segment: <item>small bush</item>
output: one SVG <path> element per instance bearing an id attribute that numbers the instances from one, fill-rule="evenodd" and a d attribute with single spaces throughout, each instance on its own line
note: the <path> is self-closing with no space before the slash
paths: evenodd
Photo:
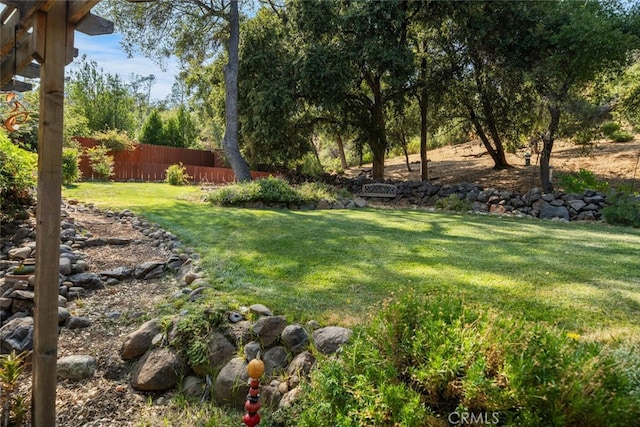
<path id="1" fill-rule="evenodd" d="M 63 184 L 67 185 L 78 181 L 80 177 L 80 170 L 79 165 L 80 157 L 80 151 L 75 148 L 63 148 L 62 159 L 62 180 Z"/>
<path id="2" fill-rule="evenodd" d="M 441 198 L 437 200 L 435 205 L 437 209 L 441 209 L 452 212 L 464 213 L 472 209 L 472 206 L 470 202 L 464 198 L 462 199 L 455 194 L 451 194 L 445 198 Z"/>
<path id="3" fill-rule="evenodd" d="M 93 147 L 86 150 L 86 154 L 89 160 L 91 169 L 98 179 L 106 180 L 113 174 L 114 164 L 113 156 L 107 154 L 108 150 L 106 147 L 100 145 Z"/>
<path id="4" fill-rule="evenodd" d="M 4 425 L 21 425 L 28 412 L 28 408 L 25 398 L 19 394 L 19 378 L 22 373 L 25 361 L 26 353 L 18 354 L 13 351 L 12 353 L 0 355 L 0 387 L 3 391 L 0 394 L 0 420 L 4 421 Z"/>
<path id="5" fill-rule="evenodd" d="M 114 129 L 106 131 L 93 133 L 93 138 L 103 146 L 112 152 L 127 151 L 132 151 L 137 147 L 138 143 L 129 137 L 126 131 L 120 131 Z"/>
<path id="6" fill-rule="evenodd" d="M 630 141 L 634 138 L 633 134 L 623 131 L 616 131 L 618 132 L 614 132 L 611 136 L 611 139 L 615 142 L 621 143 Z"/>
<path id="7" fill-rule="evenodd" d="M 635 227 L 636 228 L 640 228 L 640 198 L 639 196 L 627 193 L 621 193 L 610 197 L 610 204 L 604 208 L 603 207 L 602 213 L 605 219 L 609 224 Z"/>
<path id="8" fill-rule="evenodd" d="M 324 184 L 310 182 L 305 183 L 298 187 L 293 187 L 283 179 L 270 176 L 270 177 L 246 183 L 242 183 L 228 186 L 215 190 L 208 194 L 207 200 L 215 205 L 228 206 L 241 205 L 245 203 L 261 202 L 269 204 L 273 204 L 308 203 L 321 200 L 325 200 L 329 202 L 334 202 L 340 197 L 347 197 L 343 192 Z"/>
<path id="9" fill-rule="evenodd" d="M 181 163 L 169 166 L 166 170 L 166 176 L 165 181 L 171 185 L 182 185 L 187 184 L 190 177 L 186 172 L 186 168 Z"/>
<path id="10" fill-rule="evenodd" d="M 543 425 L 624 426 L 634 422 L 640 414 L 638 395 L 640 388 L 640 370 L 637 349 L 621 346 L 614 348 L 581 341 L 578 334 L 564 332 L 548 325 L 499 316 L 485 308 L 470 307 L 445 298 L 417 298 L 413 296 L 396 301 L 390 301 L 366 327 L 353 335 L 351 344 L 343 349 L 339 359 L 322 360 L 312 375 L 297 412 L 288 414 L 297 426 L 350 426 L 369 425 L 440 426 L 454 414 L 488 414 L 489 420 L 497 420 L 500 425 L 539 426 Z"/>
<path id="11" fill-rule="evenodd" d="M 619 131 L 620 131 L 621 127 L 619 124 L 615 122 L 610 121 L 608 122 L 602 123 L 600 126 L 600 130 L 603 135 L 609 138 L 611 138 L 613 134 Z"/>
<path id="12" fill-rule="evenodd" d="M 3 132 L 0 132 L 0 200 L 4 200 L 5 197 L 20 197 L 21 193 L 26 193 L 30 188 L 34 186 L 36 181 L 37 161 L 36 154 L 25 150 L 13 144 Z"/>
<path id="13" fill-rule="evenodd" d="M 568 173 L 559 172 L 555 174 L 558 186 L 566 192 L 570 193 L 581 194 L 586 190 L 593 190 L 603 192 L 608 191 L 609 187 L 608 182 L 599 180 L 594 173 L 582 168 L 577 172 L 566 172 Z"/>

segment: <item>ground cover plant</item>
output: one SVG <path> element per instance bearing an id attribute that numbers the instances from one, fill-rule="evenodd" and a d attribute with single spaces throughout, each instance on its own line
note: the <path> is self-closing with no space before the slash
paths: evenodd
<path id="1" fill-rule="evenodd" d="M 619 407 L 624 408 L 625 397 L 633 390 L 631 377 L 638 379 L 637 364 L 622 363 L 620 357 L 635 360 L 640 327 L 636 321 L 640 306 L 639 260 L 636 255 L 640 242 L 639 230 L 596 224 L 574 224 L 500 217 L 444 214 L 413 210 L 372 209 L 300 211 L 279 209 L 246 209 L 217 207 L 202 201 L 204 194 L 197 187 L 131 183 L 82 183 L 64 190 L 64 195 L 116 210 L 129 209 L 165 227 L 202 255 L 202 263 L 216 292 L 216 303 L 222 301 L 236 305 L 260 302 L 300 323 L 312 318 L 320 322 L 356 326 L 371 322 L 380 302 L 446 296 L 454 305 L 441 311 L 452 320 L 459 312 L 457 304 L 473 313 L 487 312 L 489 317 L 463 318 L 450 329 L 444 325 L 441 336 L 460 336 L 464 345 L 468 330 L 470 349 L 509 349 L 512 342 L 540 343 L 539 350 L 554 352 L 547 363 L 563 368 L 550 381 L 561 381 L 563 393 L 585 407 L 565 406 L 557 410 L 542 407 L 529 418 L 510 418 L 513 406 L 530 404 L 529 394 L 540 390 L 525 381 L 534 372 L 530 366 L 511 377 L 523 383 L 513 391 L 493 390 L 497 395 L 480 396 L 480 391 L 493 382 L 477 359 L 463 359 L 466 371 L 456 371 L 441 384 L 462 384 L 466 393 L 476 392 L 479 407 L 461 398 L 431 410 L 435 420 L 443 410 L 480 408 L 492 398 L 505 420 L 557 420 L 595 410 L 614 401 L 593 392 L 595 400 L 587 401 L 576 389 L 620 391 Z M 407 383 L 419 390 L 435 383 L 432 377 L 416 373 L 420 381 L 389 382 L 385 396 L 415 403 L 416 397 L 404 399 L 405 393 L 416 393 Z M 363 359 L 375 370 L 390 363 L 389 354 L 370 348 Z M 613 366 L 608 390 L 597 382 L 587 382 L 582 372 L 603 372 Z M 333 378 L 339 374 L 373 384 L 364 374 L 341 367 L 344 373 L 318 373 Z M 450 360 L 449 354 L 436 352 L 437 348 L 422 356 Z M 416 321 L 429 327 L 434 319 L 416 317 Z M 360 400 L 363 395 L 350 395 L 352 388 L 342 398 Z M 407 421 L 419 413 L 407 408 Z M 608 365 L 613 353 L 620 355 L 613 365 Z M 366 407 L 385 409 L 378 401 Z M 284 421 L 273 418 L 270 425 L 283 425 Z M 512 322 L 517 328 L 497 327 Z M 500 357 L 517 353 L 518 347 Z M 367 339 L 354 341 L 356 347 Z M 328 370 L 337 368 L 329 362 Z"/>

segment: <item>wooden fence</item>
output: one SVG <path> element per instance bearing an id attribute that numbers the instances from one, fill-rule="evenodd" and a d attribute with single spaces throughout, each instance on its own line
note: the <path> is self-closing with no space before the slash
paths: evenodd
<path id="1" fill-rule="evenodd" d="M 220 151 L 193 150 L 182 148 L 143 144 L 139 144 L 135 150 L 110 153 L 114 158 L 114 171 L 110 179 L 117 181 L 164 181 L 166 176 L 166 169 L 171 165 L 182 163 L 192 182 L 203 182 L 221 184 L 235 181 L 233 170 L 228 167 Z M 93 179 L 95 175 L 86 155 L 81 155 L 80 170 L 84 179 Z M 84 151 L 99 144 L 95 140 L 87 138 L 77 138 Z M 252 179 L 269 176 L 271 173 L 251 171 Z"/>

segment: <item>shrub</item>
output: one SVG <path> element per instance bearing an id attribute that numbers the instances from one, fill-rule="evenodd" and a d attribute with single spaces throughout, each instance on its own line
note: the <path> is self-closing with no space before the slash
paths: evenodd
<path id="1" fill-rule="evenodd" d="M 166 176 L 165 181 L 171 185 L 182 185 L 187 184 L 190 177 L 186 172 L 186 169 L 181 162 L 180 164 L 176 164 L 169 166 L 166 170 Z"/>
<path id="2" fill-rule="evenodd" d="M 620 131 L 621 127 L 618 123 L 610 121 L 608 122 L 602 123 L 600 126 L 600 130 L 605 137 L 611 138 L 613 134 L 619 131 Z"/>
<path id="3" fill-rule="evenodd" d="M 347 426 L 370 425 L 437 426 L 457 413 L 482 415 L 503 425 L 534 426 L 546 425 L 625 426 L 639 416 L 640 367 L 637 349 L 626 347 L 606 348 L 599 344 L 582 342 L 577 334 L 564 332 L 548 325 L 499 316 L 485 308 L 470 307 L 445 298 L 416 298 L 412 296 L 396 301 L 389 301 L 376 317 L 352 337 L 352 343 L 344 348 L 339 359 L 321 360 L 305 389 L 300 406 L 289 414 L 297 426 Z"/>
<path id="4" fill-rule="evenodd" d="M 623 131 L 616 131 L 618 132 L 614 132 L 611 136 L 611 139 L 615 142 L 621 143 L 624 142 L 628 142 L 632 140 L 633 140 L 634 136 L 630 133 Z"/>
<path id="5" fill-rule="evenodd" d="M 224 187 L 213 191 L 208 194 L 207 199 L 210 202 L 217 205 L 228 206 L 240 205 L 248 202 L 261 202 L 271 204 L 307 203 L 315 201 L 324 200 L 331 202 L 336 201 L 338 197 L 345 197 L 344 193 L 334 188 L 320 183 L 305 183 L 298 187 L 293 187 L 287 183 L 284 179 L 271 176 L 267 178 L 245 183 L 241 183 Z"/>
<path id="6" fill-rule="evenodd" d="M 4 425 L 21 425 L 28 412 L 28 406 L 24 397 L 20 395 L 19 384 L 18 380 L 22 373 L 25 361 L 26 353 L 17 354 L 13 350 L 11 353 L 0 355 L 0 387 L 3 391 L 0 394 L 0 420 L 4 421 Z"/>
<path id="7" fill-rule="evenodd" d="M 135 150 L 138 144 L 128 136 L 127 131 L 120 131 L 114 129 L 101 132 L 97 132 L 93 134 L 93 138 L 103 146 L 112 152 L 127 151 Z"/>
<path id="8" fill-rule="evenodd" d="M 80 151 L 75 148 L 63 148 L 62 159 L 62 181 L 65 185 L 73 183 L 78 181 L 80 177 L 80 170 L 79 165 L 80 157 Z"/>
<path id="9" fill-rule="evenodd" d="M 640 228 L 640 200 L 639 196 L 628 193 L 619 193 L 609 198 L 610 204 L 604 208 L 603 207 L 602 213 L 606 221 L 610 224 L 614 225 L 631 226 L 636 228 Z"/>
<path id="10" fill-rule="evenodd" d="M 98 179 L 106 180 L 113 174 L 114 164 L 113 156 L 107 154 L 108 150 L 106 147 L 99 145 L 88 149 L 87 148 L 86 153 L 89 160 L 91 169 Z"/>
<path id="11" fill-rule="evenodd" d="M 559 172 L 555 174 L 558 185 L 561 188 L 566 192 L 570 193 L 581 194 L 586 190 L 592 190 L 604 192 L 608 191 L 609 187 L 608 182 L 599 180 L 594 173 L 582 168 L 577 172 Z"/>
<path id="12" fill-rule="evenodd" d="M 0 200 L 4 200 L 7 197 L 16 197 L 21 198 L 23 193 L 35 185 L 37 166 L 37 159 L 36 154 L 20 148 L 12 143 L 4 133 L 0 131 Z"/>
<path id="13" fill-rule="evenodd" d="M 463 213 L 468 211 L 472 209 L 471 203 L 467 200 L 463 198 L 462 199 L 455 194 L 451 194 L 444 198 L 438 199 L 435 204 L 436 208 L 446 210 L 446 211 Z"/>

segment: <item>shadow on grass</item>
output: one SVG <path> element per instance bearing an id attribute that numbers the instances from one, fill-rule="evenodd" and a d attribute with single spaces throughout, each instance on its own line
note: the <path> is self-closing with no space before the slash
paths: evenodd
<path id="1" fill-rule="evenodd" d="M 375 305 L 395 293 L 452 295 L 470 303 L 491 306 L 511 316 L 557 323 L 568 329 L 596 328 L 603 324 L 634 325 L 640 310 L 640 285 L 636 271 L 640 271 L 640 259 L 633 254 L 640 244 L 640 234 L 626 230 L 558 223 L 470 216 L 458 217 L 415 211 L 371 210 L 319 211 L 259 210 L 220 208 L 178 201 L 170 210 L 147 208 L 142 212 L 147 218 L 168 228 L 203 256 L 203 266 L 217 281 L 219 289 L 246 303 L 263 302 L 277 311 L 299 318 L 317 317 L 360 322 L 375 309 Z"/>

